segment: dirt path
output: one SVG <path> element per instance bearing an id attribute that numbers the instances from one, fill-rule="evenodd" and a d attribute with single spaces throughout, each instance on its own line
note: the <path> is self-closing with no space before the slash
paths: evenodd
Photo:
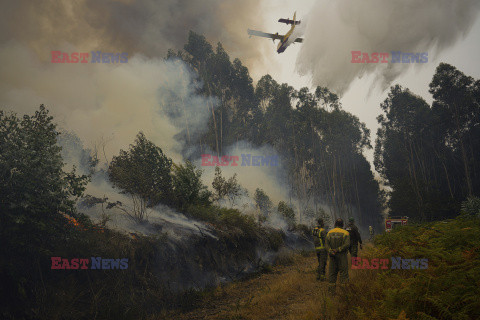
<path id="1" fill-rule="evenodd" d="M 318 303 L 324 300 L 324 304 L 328 304 L 329 299 L 325 299 L 328 283 L 316 281 L 316 269 L 317 265 L 316 256 L 312 255 L 308 257 L 297 255 L 291 265 L 274 267 L 273 272 L 259 275 L 254 278 L 240 282 L 232 283 L 217 289 L 206 297 L 199 308 L 187 313 L 176 313 L 168 315 L 168 319 L 236 319 L 318 319 L 321 311 L 329 306 Z"/>

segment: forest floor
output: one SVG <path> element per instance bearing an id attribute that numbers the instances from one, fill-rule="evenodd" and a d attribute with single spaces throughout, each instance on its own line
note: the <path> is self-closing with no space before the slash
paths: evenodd
<path id="1" fill-rule="evenodd" d="M 352 270 L 349 265 L 349 282 L 345 285 L 337 285 L 335 297 L 328 293 L 328 283 L 316 280 L 317 259 L 314 253 L 294 254 L 283 260 L 283 264 L 268 268 L 266 273 L 251 275 L 249 279 L 233 282 L 202 293 L 196 299 L 186 300 L 181 309 L 154 315 L 148 319 L 211 319 L 234 320 L 286 319 L 325 320 L 368 320 L 445 319 L 459 320 L 468 319 L 480 319 L 480 248 L 480 218 L 462 215 L 454 219 L 407 226 L 375 237 L 375 244 L 366 244 L 359 254 L 362 259 L 362 268 Z M 385 259 L 393 261 L 386 269 L 373 267 L 373 259 Z M 402 266 L 393 266 L 394 259 L 402 259 Z M 413 261 L 425 263 L 424 267 L 414 266 Z"/>
<path id="2" fill-rule="evenodd" d="M 271 272 L 256 275 L 249 279 L 228 284 L 218 288 L 207 294 L 202 300 L 199 306 L 190 312 L 174 312 L 163 317 L 166 319 L 212 319 L 233 320 L 250 319 L 254 320 L 267 319 L 330 319 L 330 315 L 339 313 L 335 312 L 335 297 L 331 297 L 327 292 L 328 283 L 316 280 L 316 269 L 318 265 L 316 255 L 313 253 L 306 255 L 295 254 L 288 265 L 281 265 L 273 267 Z M 356 281 L 356 270 L 350 270 L 350 281 Z M 341 292 L 341 287 L 337 286 L 337 293 Z M 328 314 L 324 311 L 328 309 Z"/>
<path id="3" fill-rule="evenodd" d="M 466 319 L 480 319 L 480 243 L 480 223 L 478 218 L 467 216 L 461 216 L 455 219 L 405 226 L 387 234 L 378 235 L 375 239 L 375 245 L 367 243 L 358 255 L 363 258 L 362 268 L 352 270 L 349 265 L 349 282 L 345 285 L 337 285 L 335 296 L 328 294 L 328 283 L 316 280 L 317 259 L 314 253 L 297 253 L 283 260 L 284 264 L 266 268 L 270 272 L 253 275 L 248 279 L 227 284 L 201 294 L 199 299 L 194 299 L 181 310 L 167 311 L 163 314 L 158 314 L 148 319 L 196 319 L 251 320 L 269 319 L 330 320 L 336 319 L 349 320 L 366 319 L 370 320 L 443 319 L 461 320 Z M 403 260 L 401 267 L 391 264 L 385 269 L 378 269 L 373 266 L 373 259 L 385 259 L 390 260 L 394 258 Z M 426 261 L 425 267 L 410 267 L 409 261 Z M 371 267 L 367 261 L 372 261 Z"/>

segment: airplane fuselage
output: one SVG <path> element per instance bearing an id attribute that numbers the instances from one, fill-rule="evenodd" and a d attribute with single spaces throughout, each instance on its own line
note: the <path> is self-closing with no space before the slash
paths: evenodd
<path id="1" fill-rule="evenodd" d="M 295 28 L 296 11 L 293 16 L 293 21 L 292 25 L 290 29 L 285 35 L 278 45 L 277 49 L 277 53 L 280 53 L 284 52 L 289 45 L 288 40 L 289 38 L 292 34 Z"/>
<path id="2" fill-rule="evenodd" d="M 285 35 L 281 35 L 277 32 L 276 34 L 270 33 L 266 33 L 261 31 L 248 29 L 247 32 L 250 36 L 256 36 L 268 38 L 272 39 L 272 41 L 279 40 L 277 48 L 277 53 L 281 53 L 285 51 L 288 46 L 292 43 L 297 42 L 303 42 L 302 38 L 295 38 L 291 42 L 290 38 L 293 34 L 294 28 L 295 30 L 295 25 L 300 24 L 300 21 L 295 21 L 296 13 L 294 13 L 292 20 L 282 18 L 277 21 L 288 24 L 292 25 L 289 31 Z"/>
<path id="3" fill-rule="evenodd" d="M 288 38 L 287 36 L 287 39 L 284 39 L 278 44 L 277 49 L 277 53 L 281 53 L 285 51 L 288 46 L 287 42 Z"/>

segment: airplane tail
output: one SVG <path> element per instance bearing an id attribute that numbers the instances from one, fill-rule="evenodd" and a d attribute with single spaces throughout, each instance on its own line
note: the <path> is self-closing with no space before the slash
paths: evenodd
<path id="1" fill-rule="evenodd" d="M 288 19 L 283 19 L 283 18 L 278 20 L 278 22 L 284 23 L 288 25 L 289 24 L 293 25 L 292 26 L 300 24 L 302 22 L 299 20 L 297 21 L 295 20 L 296 16 L 296 11 L 293 16 L 293 19 L 292 20 Z"/>

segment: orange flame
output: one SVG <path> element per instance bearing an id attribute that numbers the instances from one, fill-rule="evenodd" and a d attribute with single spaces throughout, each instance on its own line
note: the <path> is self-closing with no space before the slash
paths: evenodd
<path id="1" fill-rule="evenodd" d="M 63 212 L 59 212 L 67 219 L 68 223 L 68 224 L 72 225 L 77 228 L 83 231 L 85 231 L 87 230 L 85 226 L 80 223 L 73 217 Z M 104 228 L 99 226 L 93 226 L 93 230 L 97 231 L 101 233 L 104 233 Z"/>

